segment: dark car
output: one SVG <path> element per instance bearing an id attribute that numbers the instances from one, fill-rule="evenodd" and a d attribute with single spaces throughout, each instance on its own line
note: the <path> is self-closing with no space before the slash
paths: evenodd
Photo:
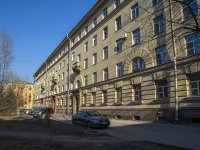
<path id="1" fill-rule="evenodd" d="M 51 108 L 39 108 L 35 110 L 33 114 L 33 117 L 38 118 L 43 118 L 52 116 L 53 112 L 53 109 Z"/>
<path id="2" fill-rule="evenodd" d="M 110 124 L 110 120 L 103 115 L 96 111 L 79 111 L 73 115 L 72 118 L 72 122 L 75 126 L 77 124 L 81 125 L 86 126 L 89 128 L 100 127 L 107 128 Z"/>

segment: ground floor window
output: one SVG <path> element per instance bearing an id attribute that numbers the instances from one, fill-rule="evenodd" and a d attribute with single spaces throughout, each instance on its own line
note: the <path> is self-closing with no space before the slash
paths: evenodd
<path id="1" fill-rule="evenodd" d="M 168 91 L 167 80 L 161 80 L 163 81 L 158 81 L 157 85 L 158 87 L 158 98 L 168 98 Z"/>
<path id="2" fill-rule="evenodd" d="M 140 101 L 142 99 L 141 92 L 141 84 L 137 84 L 139 85 L 135 85 L 134 88 L 134 95 L 135 93 L 134 97 L 135 95 L 135 101 Z"/>
<path id="3" fill-rule="evenodd" d="M 85 94 L 83 94 L 83 98 L 82 105 L 86 105 L 86 101 L 87 95 Z"/>
<path id="4" fill-rule="evenodd" d="M 107 95 L 107 91 L 105 91 L 107 90 L 103 91 L 103 103 L 107 103 L 108 101 Z"/>
<path id="5" fill-rule="evenodd" d="M 122 88 L 118 88 L 116 89 L 117 103 L 121 103 L 122 101 Z"/>
<path id="6" fill-rule="evenodd" d="M 94 91 L 92 94 L 92 104 L 96 104 L 96 93 Z"/>
<path id="7" fill-rule="evenodd" d="M 191 96 L 200 96 L 200 75 L 192 75 L 194 76 L 190 76 L 190 82 Z"/>

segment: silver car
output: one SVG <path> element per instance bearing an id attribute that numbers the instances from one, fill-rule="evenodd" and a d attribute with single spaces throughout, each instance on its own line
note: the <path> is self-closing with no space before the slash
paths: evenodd
<path id="1" fill-rule="evenodd" d="M 96 111 L 79 111 L 73 115 L 72 118 L 72 122 L 75 126 L 77 124 L 81 125 L 86 126 L 89 128 L 100 127 L 107 128 L 110 124 L 110 120 L 108 118 Z"/>

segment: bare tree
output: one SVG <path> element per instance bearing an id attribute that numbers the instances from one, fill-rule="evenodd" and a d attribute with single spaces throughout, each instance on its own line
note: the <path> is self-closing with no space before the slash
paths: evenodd
<path id="1" fill-rule="evenodd" d="M 7 70 L 9 69 L 10 65 L 14 58 L 12 54 L 12 50 L 13 44 L 12 38 L 8 35 L 6 31 L 5 30 L 0 33 L 0 81 L 3 82 L 5 78 Z"/>
<path id="2" fill-rule="evenodd" d="M 12 54 L 12 50 L 13 44 L 12 38 L 8 35 L 6 31 L 5 30 L 0 33 L 0 114 L 9 114 L 12 112 L 10 111 L 16 110 L 16 101 L 18 97 L 17 96 L 14 91 L 14 90 L 10 85 L 9 87 L 5 81 L 6 75 L 7 77 L 7 72 L 10 66 L 10 65 L 14 58 Z"/>

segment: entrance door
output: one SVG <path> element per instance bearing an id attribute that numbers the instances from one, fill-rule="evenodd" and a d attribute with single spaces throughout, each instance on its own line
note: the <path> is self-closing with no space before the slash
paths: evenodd
<path id="1" fill-rule="evenodd" d="M 79 92 L 74 92 L 73 97 L 73 114 L 80 110 L 80 96 Z"/>

